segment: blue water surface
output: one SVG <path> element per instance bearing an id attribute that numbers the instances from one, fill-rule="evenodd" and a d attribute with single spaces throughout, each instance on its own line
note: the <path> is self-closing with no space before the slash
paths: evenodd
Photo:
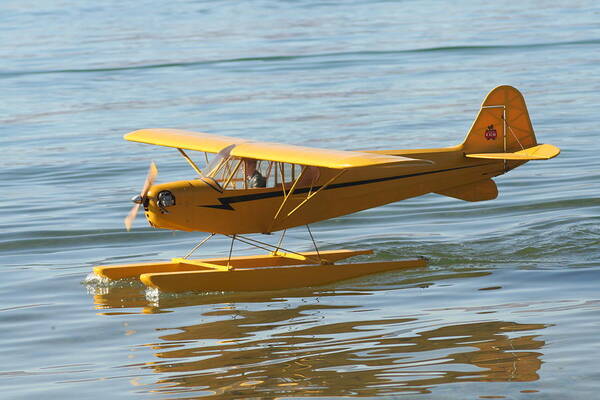
<path id="1" fill-rule="evenodd" d="M 469 1 L 197 1 L 4 1 L 0 5 L 0 264 L 0 360 L 1 398 L 302 398 L 496 398 L 519 399 L 594 398 L 599 391 L 600 269 L 600 123 L 600 6 L 596 1 L 525 1 L 511 4 Z M 497 179 L 500 197 L 492 202 L 468 203 L 432 194 L 316 224 L 312 228 L 322 248 L 373 248 L 375 261 L 423 255 L 431 259 L 427 269 L 380 274 L 328 286 L 277 292 L 166 295 L 145 289 L 137 282 L 102 283 L 88 277 L 94 265 L 168 259 L 183 255 L 202 237 L 197 234 L 154 230 L 140 217 L 128 233 L 122 223 L 153 159 L 160 169 L 159 183 L 195 176 L 175 150 L 126 142 L 123 133 L 144 127 L 169 127 L 333 149 L 430 148 L 457 144 L 463 139 L 487 92 L 500 84 L 514 85 L 524 94 L 539 142 L 561 146 L 559 158 L 529 164 Z M 228 240 L 217 237 L 201 249 L 206 256 L 227 255 Z M 299 250 L 310 249 L 305 230 L 290 231 L 285 244 Z M 252 252 L 240 245 L 240 254 Z"/>

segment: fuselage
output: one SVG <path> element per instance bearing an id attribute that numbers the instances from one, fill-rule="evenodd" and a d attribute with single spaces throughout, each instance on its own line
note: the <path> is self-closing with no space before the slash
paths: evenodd
<path id="1" fill-rule="evenodd" d="M 292 182 L 262 188 L 222 189 L 215 182 L 205 178 L 172 182 L 155 185 L 150 188 L 144 214 L 152 226 L 159 228 L 227 234 L 268 233 L 332 218 L 433 192 L 441 192 L 455 187 L 485 180 L 504 173 L 508 169 L 503 161 L 465 158 L 461 146 L 448 148 L 421 150 L 378 151 L 373 153 L 410 157 L 416 159 L 430 160 L 431 164 L 354 168 L 341 171 L 335 169 L 319 168 L 318 178 L 310 184 L 297 184 L 292 192 Z M 159 193 L 169 193 L 172 198 L 169 207 L 158 203 Z"/>

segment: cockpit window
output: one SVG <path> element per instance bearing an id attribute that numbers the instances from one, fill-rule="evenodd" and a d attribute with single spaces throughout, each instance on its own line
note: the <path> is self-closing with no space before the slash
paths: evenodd
<path id="1" fill-rule="evenodd" d="M 303 176 L 297 185 L 302 186 L 309 186 L 314 185 L 319 176 L 319 169 L 315 167 L 246 158 L 230 156 L 230 154 L 235 145 L 231 145 L 219 152 L 208 164 L 204 169 L 205 173 L 204 178 L 210 178 L 214 182 L 218 183 L 223 190 L 262 188 L 271 188 L 283 186 L 289 188 L 298 177 Z"/>
<path id="2" fill-rule="evenodd" d="M 225 161 L 229 159 L 231 151 L 236 146 L 233 144 L 226 147 L 216 154 L 212 160 L 208 164 L 204 170 L 206 177 L 214 177 L 218 170 L 222 166 Z"/>

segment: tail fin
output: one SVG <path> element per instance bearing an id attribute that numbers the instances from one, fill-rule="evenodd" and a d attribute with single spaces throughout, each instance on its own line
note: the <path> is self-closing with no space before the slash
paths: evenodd
<path id="1" fill-rule="evenodd" d="M 498 86 L 487 95 L 475 120 L 462 146 L 462 150 L 467 157 L 474 158 L 497 159 L 520 161 L 507 165 L 507 170 L 529 160 L 546 159 L 552 158 L 559 154 L 560 150 L 556 147 L 548 144 L 538 145 L 523 96 L 518 90 L 510 86 Z"/>
<path id="2" fill-rule="evenodd" d="M 462 146 L 465 154 L 476 153 L 508 153 L 522 150 L 538 145 L 523 96 L 518 90 L 510 86 L 499 86 L 492 90 L 483 101 L 481 108 Z"/>

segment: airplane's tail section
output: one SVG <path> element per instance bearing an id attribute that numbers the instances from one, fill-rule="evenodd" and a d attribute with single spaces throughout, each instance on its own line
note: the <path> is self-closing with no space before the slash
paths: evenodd
<path id="1" fill-rule="evenodd" d="M 466 157 L 477 158 L 511 160 L 518 161 L 511 166 L 515 167 L 524 161 L 554 158 L 561 151 L 553 145 L 538 145 L 523 96 L 518 90 L 510 86 L 498 86 L 487 95 L 475 120 L 466 138 L 462 144 L 462 150 Z"/>
<path id="2" fill-rule="evenodd" d="M 434 193 L 471 202 L 491 200 L 498 196 L 498 189 L 492 178 L 511 170 L 531 160 L 546 160 L 555 157 L 560 153 L 560 149 L 550 144 L 538 144 L 523 96 L 518 90 L 511 86 L 503 85 L 495 88 L 488 93 L 463 143 L 450 147 L 431 149 L 371 151 L 378 154 L 401 156 L 433 162 L 440 171 L 452 171 L 455 175 L 453 179 L 445 180 Z M 482 167 L 480 171 L 470 167 Z M 476 159 L 488 160 L 482 162 Z"/>
<path id="3" fill-rule="evenodd" d="M 483 101 L 481 108 L 464 141 L 458 148 L 466 158 L 495 160 L 502 161 L 504 173 L 530 160 L 541 160 L 553 158 L 560 153 L 560 148 L 547 144 L 538 144 L 534 132 L 523 96 L 518 90 L 510 86 L 499 86 L 492 90 Z M 494 199 L 498 194 L 498 189 L 494 181 L 488 177 L 484 179 L 460 185 L 435 192 L 439 194 L 467 201 L 482 201 Z"/>

